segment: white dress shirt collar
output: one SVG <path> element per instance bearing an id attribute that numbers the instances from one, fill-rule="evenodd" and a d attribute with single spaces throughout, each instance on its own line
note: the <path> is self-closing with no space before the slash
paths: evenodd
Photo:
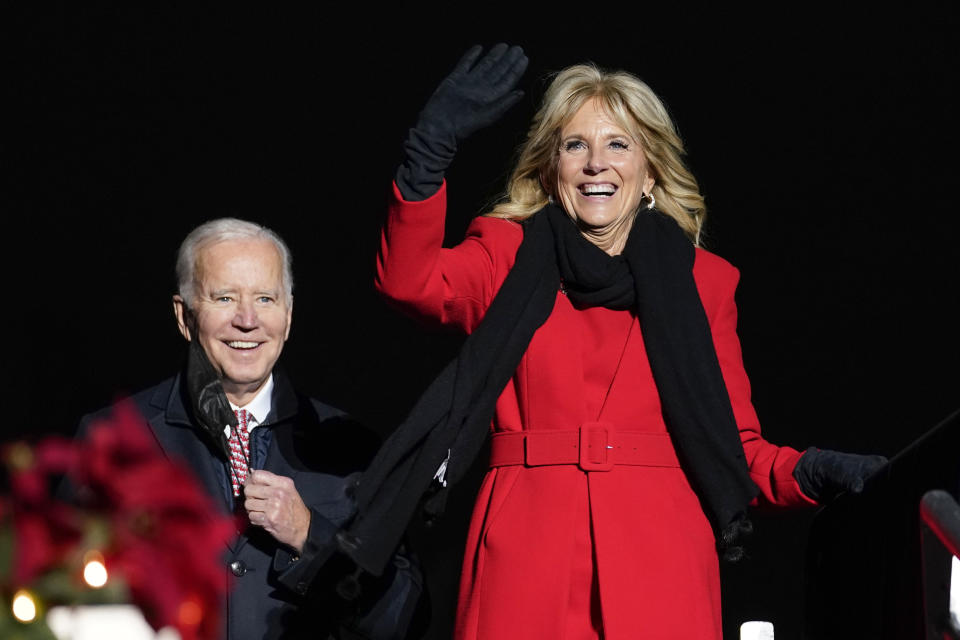
<path id="1" fill-rule="evenodd" d="M 269 414 L 272 407 L 272 394 L 274 386 L 274 382 L 272 372 L 268 379 L 260 390 L 252 400 L 242 407 L 230 402 L 231 408 L 235 411 L 241 408 L 246 409 L 250 415 L 247 424 L 247 429 L 248 433 L 255 427 L 263 423 Z M 225 432 L 229 438 L 229 427 L 227 427 Z"/>

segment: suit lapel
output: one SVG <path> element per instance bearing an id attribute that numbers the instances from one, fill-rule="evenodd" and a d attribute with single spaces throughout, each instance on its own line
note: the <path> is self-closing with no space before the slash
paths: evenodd
<path id="1" fill-rule="evenodd" d="M 225 473 L 224 462 L 214 450 L 203 440 L 193 425 L 184 402 L 180 374 L 173 381 L 172 387 L 166 395 L 160 389 L 151 400 L 151 406 L 160 410 L 148 423 L 157 441 L 167 457 L 187 467 L 222 514 L 231 515 L 233 505 L 226 502 L 221 474 Z M 226 545 L 233 551 L 236 546 L 236 541 L 232 541 Z"/>

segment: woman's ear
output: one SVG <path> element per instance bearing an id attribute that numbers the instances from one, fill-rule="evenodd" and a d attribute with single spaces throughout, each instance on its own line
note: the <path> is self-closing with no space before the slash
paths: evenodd
<path id="1" fill-rule="evenodd" d="M 651 194 L 656 182 L 654 177 L 653 177 L 652 173 L 648 172 L 645 180 L 643 189 L 643 193 L 647 194 Z"/>
<path id="2" fill-rule="evenodd" d="M 554 189 L 551 183 L 551 177 L 547 173 L 545 169 L 541 169 L 539 173 L 539 179 L 541 186 L 544 191 L 552 201 L 553 199 Z"/>

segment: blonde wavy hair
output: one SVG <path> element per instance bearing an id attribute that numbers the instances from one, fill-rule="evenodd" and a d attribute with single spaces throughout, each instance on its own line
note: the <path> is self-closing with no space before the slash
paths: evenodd
<path id="1" fill-rule="evenodd" d="M 561 130 L 587 101 L 596 97 L 611 117 L 642 146 L 656 182 L 652 190 L 659 210 L 675 219 L 694 244 L 698 245 L 706 210 L 697 182 L 682 160 L 684 153 L 683 144 L 665 107 L 649 86 L 631 74 L 621 71 L 607 72 L 592 64 L 579 64 L 567 68 L 556 74 L 546 91 L 541 107 L 535 115 L 526 140 L 519 150 L 519 157 L 508 183 L 504 200 L 494 206 L 488 216 L 519 220 L 529 217 L 547 204 L 551 195 L 544 186 L 554 189 L 557 182 Z"/>

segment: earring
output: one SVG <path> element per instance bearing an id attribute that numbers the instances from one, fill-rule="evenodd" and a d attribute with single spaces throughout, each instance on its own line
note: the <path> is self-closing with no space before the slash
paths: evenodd
<path id="1" fill-rule="evenodd" d="M 652 192 L 649 194 L 644 194 L 642 193 L 641 197 L 641 201 L 646 198 L 650 199 L 649 200 L 646 209 L 651 210 L 655 207 L 655 198 Z"/>

